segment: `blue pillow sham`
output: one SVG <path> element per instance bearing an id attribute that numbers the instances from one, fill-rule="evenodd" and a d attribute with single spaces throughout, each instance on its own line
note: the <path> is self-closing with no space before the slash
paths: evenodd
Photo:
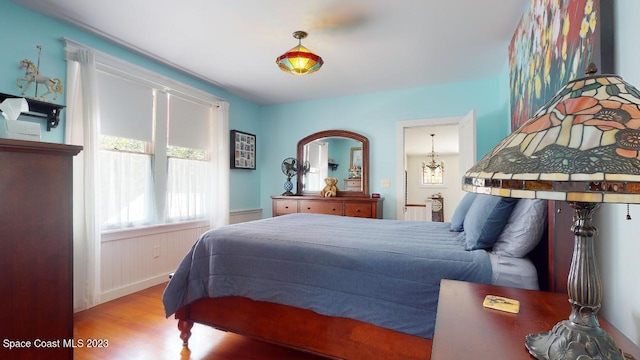
<path id="1" fill-rule="evenodd" d="M 504 228 L 518 200 L 514 198 L 509 198 L 483 194 L 477 194 L 466 215 L 463 222 L 463 227 L 465 234 L 466 250 L 487 249 L 491 248 Z"/>
<path id="2" fill-rule="evenodd" d="M 478 194 L 471 192 L 467 192 L 458 205 L 455 210 L 450 223 L 450 231 L 460 232 L 464 230 L 464 220 L 466 216 L 469 209 L 473 203 L 474 200 Z"/>

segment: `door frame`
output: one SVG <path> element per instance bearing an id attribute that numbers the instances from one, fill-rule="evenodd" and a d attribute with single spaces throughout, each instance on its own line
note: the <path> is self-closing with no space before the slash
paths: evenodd
<path id="1" fill-rule="evenodd" d="M 398 121 L 396 128 L 396 142 L 397 146 L 396 153 L 397 156 L 396 161 L 397 166 L 396 175 L 397 191 L 396 200 L 396 219 L 400 220 L 404 218 L 405 206 L 405 183 L 404 179 L 406 167 L 405 142 L 405 129 L 416 127 L 423 127 L 443 125 L 458 125 L 458 135 L 460 139 L 460 151 L 459 156 L 461 169 L 460 174 L 464 174 L 469 168 L 468 164 L 475 164 L 477 149 L 476 142 L 476 112 L 473 108 L 470 112 L 463 116 L 459 116 L 435 118 L 430 118 Z M 460 197 L 462 197 L 462 190 L 460 190 Z M 454 203 L 457 205 L 459 199 Z M 464 139 L 465 146 L 462 145 Z M 464 134 L 460 131 L 464 131 Z"/>

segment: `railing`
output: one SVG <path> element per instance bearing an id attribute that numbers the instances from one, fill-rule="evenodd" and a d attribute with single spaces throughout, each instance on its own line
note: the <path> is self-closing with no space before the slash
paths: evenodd
<path id="1" fill-rule="evenodd" d="M 422 204 L 404 204 L 404 220 L 413 221 L 432 221 L 431 210 L 431 202 L 430 200 Z"/>

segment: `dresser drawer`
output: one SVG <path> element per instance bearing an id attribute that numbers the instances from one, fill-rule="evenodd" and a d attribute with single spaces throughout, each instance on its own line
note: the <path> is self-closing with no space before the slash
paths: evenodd
<path id="1" fill-rule="evenodd" d="M 383 218 L 382 211 L 382 206 L 383 198 L 372 198 L 343 196 L 335 197 L 303 196 L 272 196 L 272 216 L 277 216 L 295 213 L 309 213 L 328 214 L 342 216 L 369 218 Z"/>
<path id="2" fill-rule="evenodd" d="M 276 203 L 276 213 L 279 215 L 289 214 L 293 213 L 297 213 L 297 211 L 298 201 L 294 200 L 277 200 Z"/>
<path id="3" fill-rule="evenodd" d="M 345 203 L 345 216 L 354 217 L 363 217 L 368 218 L 373 217 L 372 212 L 372 207 L 371 203 Z"/>
<path id="4" fill-rule="evenodd" d="M 300 208 L 299 212 L 304 213 L 315 213 L 320 214 L 343 215 L 343 206 L 342 202 L 336 201 L 327 201 L 323 202 L 315 201 L 311 201 L 302 200 L 300 203 Z"/>

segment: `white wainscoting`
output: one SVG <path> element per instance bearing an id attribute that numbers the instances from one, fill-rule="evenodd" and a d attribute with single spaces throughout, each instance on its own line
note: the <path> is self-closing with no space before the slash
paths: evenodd
<path id="1" fill-rule="evenodd" d="M 230 213 L 230 221 L 229 219 L 230 224 L 233 224 L 262 219 L 262 209 L 252 209 L 250 210 L 246 210 L 234 211 Z"/>
<path id="2" fill-rule="evenodd" d="M 173 272 L 200 235 L 209 229 L 208 222 L 202 221 L 150 227 L 133 230 L 106 233 L 102 235 L 101 260 L 101 303 L 109 301 L 150 287 L 168 281 L 168 275 Z M 235 211 L 230 213 L 230 223 L 237 223 L 260 219 L 262 215 L 262 209 Z"/>

